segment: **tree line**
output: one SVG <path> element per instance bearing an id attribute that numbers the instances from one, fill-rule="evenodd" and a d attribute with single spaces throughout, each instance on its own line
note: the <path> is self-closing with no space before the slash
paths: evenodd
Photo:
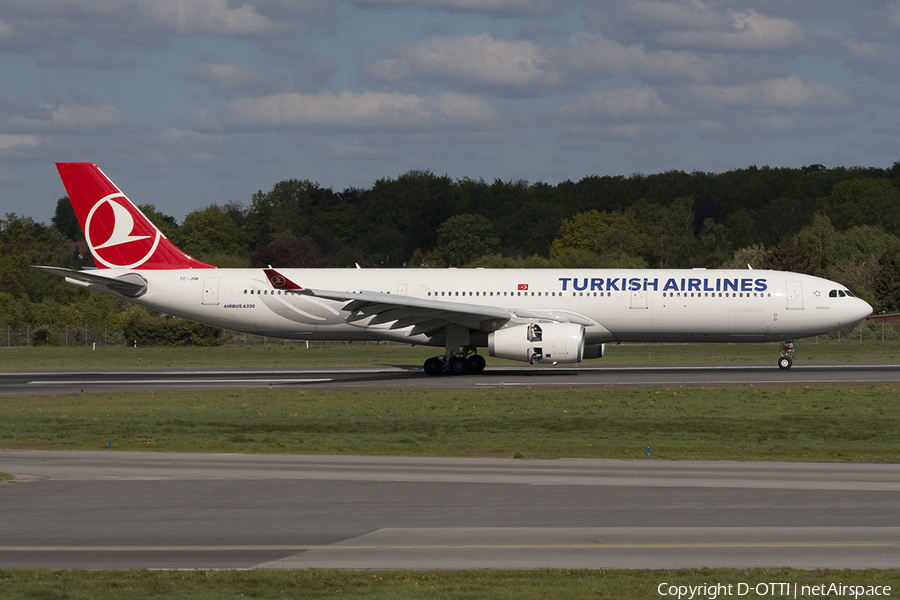
<path id="1" fill-rule="evenodd" d="M 338 192 L 306 179 L 289 179 L 253 194 L 248 203 L 230 202 L 205 206 L 186 215 L 182 223 L 147 204 L 139 208 L 177 245 L 198 259 L 222 267 L 295 267 L 438 268 L 449 267 L 543 268 L 548 267 L 769 268 L 817 275 L 843 283 L 882 312 L 900 312 L 900 160 L 889 168 L 808 166 L 800 168 L 751 167 L 720 173 L 670 171 L 653 175 L 597 176 L 551 185 L 541 182 L 459 179 L 426 171 L 410 171 L 395 178 L 378 179 L 369 189 L 348 188 Z M 0 222 L 0 324 L 35 327 L 110 323 L 163 343 L 209 343 L 215 332 L 166 323 L 163 317 L 69 285 L 29 266 L 46 264 L 76 268 L 94 265 L 76 243 L 84 239 L 67 198 L 60 198 L 50 225 L 9 213 Z"/>

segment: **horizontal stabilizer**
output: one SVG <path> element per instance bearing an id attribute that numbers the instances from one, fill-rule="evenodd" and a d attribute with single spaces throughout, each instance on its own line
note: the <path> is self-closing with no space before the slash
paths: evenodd
<path id="1" fill-rule="evenodd" d="M 130 298 L 138 298 L 147 291 L 147 281 L 137 273 L 130 273 L 117 277 L 110 277 L 86 271 L 77 271 L 58 267 L 46 266 L 34 266 L 38 269 L 59 276 L 63 277 L 72 282 L 105 287 L 109 290 Z"/>

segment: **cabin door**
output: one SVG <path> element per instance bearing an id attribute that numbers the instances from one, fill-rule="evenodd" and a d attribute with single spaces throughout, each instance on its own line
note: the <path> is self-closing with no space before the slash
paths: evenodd
<path id="1" fill-rule="evenodd" d="M 218 297 L 219 282 L 220 278 L 216 277 L 204 277 L 202 304 L 205 305 L 215 305 L 219 304 Z"/>
<path id="2" fill-rule="evenodd" d="M 802 283 L 799 281 L 789 281 L 787 284 L 787 310 L 801 310 L 804 308 L 803 304 Z"/>

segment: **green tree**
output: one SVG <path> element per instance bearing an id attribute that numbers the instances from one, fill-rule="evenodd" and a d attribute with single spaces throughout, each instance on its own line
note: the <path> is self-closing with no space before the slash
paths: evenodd
<path id="1" fill-rule="evenodd" d="M 900 235 L 900 191 L 892 185 L 890 181 L 883 179 L 854 179 L 836 184 L 831 194 L 820 201 L 821 208 L 837 229 L 843 231 L 855 226 L 864 225 L 877 226 L 894 235 Z"/>
<path id="2" fill-rule="evenodd" d="M 245 252 L 245 246 L 243 242 L 243 233 L 233 215 L 218 205 L 213 204 L 201 209 L 189 213 L 182 224 L 176 231 L 172 239 L 175 244 L 186 252 L 202 260 L 210 261 L 217 256 L 239 256 Z"/>
<path id="3" fill-rule="evenodd" d="M 753 245 L 739 249 L 735 251 L 731 260 L 727 261 L 720 266 L 725 269 L 745 269 L 752 268 L 757 269 L 762 268 L 766 262 L 767 250 L 762 244 L 753 244 Z"/>
<path id="4" fill-rule="evenodd" d="M 167 215 L 156 209 L 155 205 L 149 204 L 138 205 L 139 210 L 160 230 L 163 235 L 172 240 L 178 227 L 178 223 L 174 217 Z"/>
<path id="5" fill-rule="evenodd" d="M 646 263 L 641 257 L 643 250 L 641 234 L 633 217 L 622 213 L 589 210 L 575 215 L 570 219 L 562 219 L 559 231 L 559 237 L 552 242 L 549 257 L 566 267 L 578 268 L 625 267 L 645 267 Z"/>
<path id="6" fill-rule="evenodd" d="M 250 260 L 252 266 L 262 268 L 270 265 L 276 268 L 319 268 L 329 266 L 319 255 L 319 250 L 316 244 L 308 239 L 297 239 L 290 235 L 271 243 L 257 250 L 251 255 Z"/>
<path id="7" fill-rule="evenodd" d="M 694 199 L 688 196 L 676 198 L 668 207 L 642 201 L 634 207 L 635 218 L 644 236 L 646 252 L 651 259 L 651 264 L 655 263 L 658 268 L 684 268 L 709 266 L 702 263 L 702 247 L 694 232 L 694 213 L 693 209 Z"/>
<path id="8" fill-rule="evenodd" d="M 846 231 L 840 231 L 833 225 L 828 217 L 820 214 L 796 236 L 798 247 L 815 258 L 818 267 L 816 274 L 841 283 L 871 303 L 876 310 L 897 310 L 900 306 L 900 291 L 895 281 L 896 265 L 900 264 L 900 239 L 876 227 L 865 225 L 852 227 Z"/>
<path id="9" fill-rule="evenodd" d="M 54 215 L 51 220 L 54 227 L 70 240 L 75 241 L 80 241 L 85 239 L 80 225 L 67 195 L 58 199 Z"/>
<path id="10" fill-rule="evenodd" d="M 437 248 L 441 256 L 449 266 L 464 266 L 479 257 L 496 252 L 499 247 L 499 239 L 493 235 L 493 226 L 489 219 L 480 215 L 464 214 L 450 217 L 438 228 L 438 243 Z"/>
<path id="11" fill-rule="evenodd" d="M 438 229 L 445 220 L 453 215 L 456 191 L 450 176 L 438 176 L 429 171 L 412 170 L 400 176 L 396 180 L 387 178 L 378 180 L 368 195 L 366 203 L 360 207 L 362 218 L 358 223 L 360 229 L 359 246 L 367 252 L 369 259 L 380 263 L 387 256 L 397 257 L 389 261 L 392 265 L 406 263 L 417 249 L 426 252 L 438 245 Z"/>
<path id="12" fill-rule="evenodd" d="M 334 196 L 332 190 L 321 188 L 318 183 L 307 180 L 291 179 L 276 183 L 268 193 L 260 191 L 253 195 L 252 202 L 246 217 L 246 228 L 251 251 L 273 242 L 277 234 L 288 233 L 299 239 L 312 233 L 313 225 L 317 215 L 325 210 Z"/>

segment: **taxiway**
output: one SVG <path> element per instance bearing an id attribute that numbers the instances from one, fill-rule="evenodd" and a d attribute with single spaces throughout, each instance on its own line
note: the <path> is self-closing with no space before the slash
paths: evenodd
<path id="1" fill-rule="evenodd" d="M 442 568 L 697 568 L 701 567 L 900 568 L 900 465 L 635 461 L 613 460 L 524 460 L 317 456 L 227 455 L 104 452 L 0 451 L 0 471 L 20 474 L 20 482 L 0 485 L 0 567 L 70 568 Z"/>

